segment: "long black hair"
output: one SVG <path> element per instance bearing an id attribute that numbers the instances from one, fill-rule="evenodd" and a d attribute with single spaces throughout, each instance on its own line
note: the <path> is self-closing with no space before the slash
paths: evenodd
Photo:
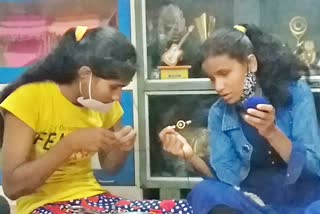
<path id="1" fill-rule="evenodd" d="M 256 26 L 247 24 L 241 24 L 246 29 L 246 33 L 234 28 L 217 30 L 212 36 L 205 41 L 200 50 L 200 64 L 209 57 L 211 57 L 225 54 L 237 60 L 241 63 L 246 62 L 248 55 L 253 53 L 256 57 L 258 63 L 257 80 L 265 95 L 275 107 L 279 107 L 287 105 L 291 100 L 291 95 L 289 91 L 289 86 L 293 81 L 297 81 L 301 76 L 301 74 L 309 74 L 308 67 L 299 60 L 296 55 L 294 55 L 290 48 L 276 37 L 264 32 Z"/>
<path id="2" fill-rule="evenodd" d="M 127 40 L 125 36 L 116 30 L 110 27 L 99 27 L 97 28 L 89 29 L 80 41 L 76 41 L 76 37 L 75 34 L 76 28 L 69 29 L 63 36 L 55 49 L 46 57 L 33 66 L 24 73 L 15 81 L 4 88 L 0 95 L 0 103 L 4 101 L 9 95 L 19 87 L 26 84 L 37 82 L 50 81 L 55 82 L 58 84 L 69 84 L 76 80 L 78 76 L 78 71 L 82 66 L 86 66 L 90 67 L 94 75 L 106 79 L 114 79 L 121 80 L 128 82 L 132 79 L 137 69 L 137 57 L 135 49 L 131 43 Z M 0 144 L 2 144 L 4 124 L 3 118 L 0 115 Z"/>

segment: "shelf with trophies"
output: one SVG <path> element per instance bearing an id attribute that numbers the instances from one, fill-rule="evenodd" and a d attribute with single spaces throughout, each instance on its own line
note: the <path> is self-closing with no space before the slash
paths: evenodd
<path id="1" fill-rule="evenodd" d="M 264 29 L 279 36 L 283 41 L 288 43 L 289 46 L 292 50 L 310 69 L 310 74 L 308 74 L 309 83 L 314 88 L 320 87 L 320 56 L 319 52 L 320 42 L 320 31 L 318 25 L 318 21 L 320 17 L 319 11 L 320 7 L 320 2 L 315 0 L 299 1 L 296 0 L 292 1 L 287 0 L 283 1 L 276 1 L 261 1 L 261 8 L 265 9 L 261 11 L 261 17 L 264 17 L 268 14 L 273 13 L 271 17 L 260 19 L 261 25 Z"/>
<path id="2" fill-rule="evenodd" d="M 184 162 L 172 157 L 162 151 L 158 135 L 160 130 L 169 125 L 177 125 L 178 121 L 190 122 L 180 131 L 189 141 L 205 159 L 208 154 L 206 121 L 209 108 L 218 98 L 209 80 L 202 71 L 201 67 L 198 63 L 198 52 L 201 44 L 217 29 L 225 26 L 230 28 L 236 24 L 246 23 L 258 25 L 265 31 L 270 32 L 284 41 L 284 45 L 288 45 L 311 70 L 307 78 L 313 90 L 316 104 L 320 102 L 320 57 L 319 53 L 320 43 L 320 30 L 319 26 L 320 14 L 320 0 L 308 0 L 304 1 L 294 0 L 200 0 L 196 1 L 188 0 L 143 0 L 135 2 L 135 32 L 138 54 L 143 58 L 142 65 L 143 71 L 138 74 L 139 131 L 140 175 L 142 187 L 149 188 L 171 187 L 176 188 L 188 188 L 200 180 L 199 175 L 195 172 Z M 318 111 L 320 117 L 320 105 L 316 105 Z"/>
<path id="3" fill-rule="evenodd" d="M 197 55 L 200 45 L 214 30 L 217 24 L 224 25 L 232 22 L 232 17 L 224 20 L 219 20 L 223 23 L 216 23 L 216 19 L 215 17 L 217 8 L 212 8 L 212 10 L 201 10 L 207 7 L 204 0 L 197 2 L 199 9 L 191 14 L 194 4 L 192 1 L 173 1 L 170 3 L 166 3 L 166 1 L 160 1 L 155 3 L 155 1 L 146 1 L 146 12 L 147 48 L 148 70 L 148 79 L 155 79 L 165 80 L 176 79 L 180 79 L 199 78 L 204 77 L 196 63 Z M 215 1 L 220 5 L 227 6 L 229 1 Z"/>

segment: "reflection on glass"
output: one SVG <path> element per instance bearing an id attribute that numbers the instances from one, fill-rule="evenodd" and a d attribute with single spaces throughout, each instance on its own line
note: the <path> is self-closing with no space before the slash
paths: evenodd
<path id="1" fill-rule="evenodd" d="M 319 23 L 320 15 L 319 10 L 320 6 L 320 2 L 316 0 L 308 0 L 304 1 L 294 0 L 274 1 L 260 1 L 261 17 L 261 27 L 266 31 L 275 34 L 283 41 L 289 44 L 290 48 L 311 68 L 310 73 L 312 75 L 320 75 L 320 66 L 319 50 L 320 38 L 319 36 L 320 32 Z"/>
<path id="2" fill-rule="evenodd" d="M 214 30 L 215 26 L 215 21 L 216 21 L 214 16 L 209 16 L 205 13 L 204 13 L 200 15 L 202 16 L 196 17 L 194 21 L 199 35 L 201 40 L 201 42 L 203 42 L 211 35 Z"/>
<path id="3" fill-rule="evenodd" d="M 165 0 L 151 0 L 146 2 L 146 10 L 147 16 L 146 20 L 147 26 L 147 37 L 148 73 L 150 79 L 179 79 L 205 77 L 197 63 L 198 52 L 201 44 L 214 30 L 216 26 L 223 26 L 233 24 L 233 15 L 230 13 L 224 13 L 223 8 L 233 8 L 233 1 L 229 0 L 225 1 L 211 0 L 201 0 L 196 2 L 188 0 L 177 0 L 169 2 Z"/>
<path id="4" fill-rule="evenodd" d="M 320 92 L 313 92 L 315 104 L 317 115 L 317 117 L 319 125 L 320 127 Z"/>
<path id="5" fill-rule="evenodd" d="M 191 176 L 199 176 L 199 173 L 194 170 L 191 165 L 187 165 L 186 161 L 179 160 L 175 157 L 173 157 L 163 151 L 159 142 L 158 133 L 165 127 L 171 125 L 177 125 L 178 120 L 193 121 L 190 125 L 179 131 L 180 134 L 185 137 L 192 147 L 196 154 L 207 162 L 209 157 L 208 144 L 208 137 L 207 122 L 209 107 L 218 99 L 218 95 L 153 95 L 149 97 L 149 118 L 150 124 L 149 128 L 150 134 L 150 150 L 151 176 L 156 177 L 171 177 L 180 176 L 184 177 Z M 320 119 L 320 93 L 314 92 L 315 105 L 317 110 L 317 118 Z M 159 156 L 159 151 L 161 152 Z"/>
<path id="6" fill-rule="evenodd" d="M 54 47 L 61 36 L 68 29 L 80 25 L 84 25 L 91 28 L 107 24 L 117 27 L 118 23 L 117 18 L 117 0 L 106 1 L 100 0 L 71 1 L 53 0 L 44 1 L 36 0 L 31 0 L 27 1 L 21 1 L 16 3 L 8 2 L 0 2 L 0 67 L 23 67 L 30 66 L 43 57 Z"/>
<path id="7" fill-rule="evenodd" d="M 170 177 L 177 176 L 181 177 L 194 176 L 198 176 L 198 173 L 194 171 L 194 169 L 184 161 L 178 159 L 169 155 L 168 153 L 164 152 L 159 141 L 158 134 L 164 127 L 169 126 L 176 125 L 180 120 L 185 121 L 192 121 L 183 129 L 177 129 L 181 135 L 185 137 L 197 155 L 207 161 L 209 156 L 208 149 L 208 138 L 207 121 L 209 108 L 217 100 L 217 95 L 211 94 L 201 95 L 149 95 L 149 110 L 150 132 L 150 150 L 151 176 L 159 177 Z"/>

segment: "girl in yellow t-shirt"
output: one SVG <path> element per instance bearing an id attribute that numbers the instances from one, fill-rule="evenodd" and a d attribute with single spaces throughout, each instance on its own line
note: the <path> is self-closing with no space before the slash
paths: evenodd
<path id="1" fill-rule="evenodd" d="M 101 166 L 109 173 L 115 173 L 122 167 L 126 160 L 129 151 L 133 149 L 136 133 L 130 126 L 121 127 L 119 123 L 123 114 L 119 101 L 121 94 L 122 88 L 130 82 L 136 71 L 136 52 L 131 43 L 120 33 L 111 27 L 88 29 L 82 25 L 66 32 L 56 49 L 43 60 L 24 73 L 19 79 L 5 88 L 2 92 L 0 98 L 1 107 L 0 136 L 3 141 L 3 186 L 5 194 L 12 200 L 17 200 L 17 212 L 38 214 L 42 213 L 53 214 L 70 213 L 73 206 L 79 206 L 87 210 L 93 211 L 108 212 L 113 210 L 132 211 L 141 211 L 163 213 L 192 213 L 191 207 L 184 201 L 158 201 L 154 200 L 142 201 L 131 201 L 122 199 L 107 192 L 100 186 L 94 177 L 91 167 L 91 158 L 93 154 L 98 153 Z"/>

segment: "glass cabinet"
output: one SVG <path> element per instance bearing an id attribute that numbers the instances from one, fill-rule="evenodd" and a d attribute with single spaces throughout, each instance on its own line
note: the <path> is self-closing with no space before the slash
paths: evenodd
<path id="1" fill-rule="evenodd" d="M 198 54 L 201 43 L 217 29 L 223 27 L 231 27 L 236 24 L 246 23 L 258 25 L 264 30 L 271 33 L 280 39 L 311 68 L 310 74 L 305 74 L 314 94 L 318 114 L 320 115 L 319 76 L 319 68 L 320 32 L 319 28 L 320 12 L 320 2 L 316 0 L 301 1 L 297 0 L 200 0 L 196 1 L 186 0 L 143 0 L 134 2 L 135 16 L 135 34 L 138 52 L 141 57 L 142 70 L 138 75 L 139 130 L 140 138 L 140 176 L 142 186 L 146 188 L 163 187 L 188 188 L 201 179 L 184 161 L 172 157 L 162 150 L 158 135 L 160 130 L 169 125 L 173 125 L 179 120 L 192 120 L 191 124 L 181 134 L 190 140 L 191 144 L 201 145 L 203 158 L 206 160 L 208 153 L 206 140 L 208 111 L 211 106 L 218 98 L 209 80 L 204 74 L 198 62 Z"/>

